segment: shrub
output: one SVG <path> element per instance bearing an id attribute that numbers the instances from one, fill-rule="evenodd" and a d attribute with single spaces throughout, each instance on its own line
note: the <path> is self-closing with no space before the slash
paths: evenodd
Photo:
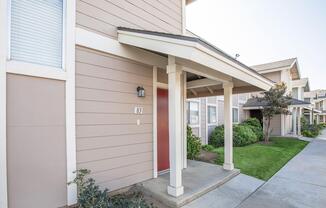
<path id="1" fill-rule="evenodd" d="M 243 146 L 257 142 L 258 140 L 256 135 L 253 131 L 249 125 L 246 125 L 241 124 L 237 125 L 234 125 L 233 128 L 233 145 L 236 146 Z"/>
<path id="2" fill-rule="evenodd" d="M 212 131 L 208 141 L 209 145 L 211 145 L 215 147 L 219 147 L 224 145 L 224 125 L 219 126 L 215 127 L 216 128 Z"/>
<path id="3" fill-rule="evenodd" d="M 321 132 L 321 127 L 319 125 L 315 124 L 309 124 L 304 126 L 303 125 L 302 131 L 302 135 L 308 137 L 314 138 L 318 136 Z"/>
<path id="4" fill-rule="evenodd" d="M 68 185 L 71 184 L 75 184 L 77 185 L 78 197 L 78 207 L 81 208 L 107 208 L 108 206 L 109 200 L 108 193 L 108 189 L 106 189 L 102 191 L 100 190 L 99 186 L 95 185 L 95 180 L 91 178 L 86 178 L 86 176 L 90 174 L 90 171 L 86 169 L 81 169 L 74 172 L 75 174 L 76 172 L 76 177 L 73 181 L 68 183 Z"/>
<path id="5" fill-rule="evenodd" d="M 140 192 L 130 192 L 132 193 L 122 194 L 116 195 L 112 197 L 110 197 L 110 200 L 108 208 L 152 208 L 154 207 L 152 204 L 148 205 L 144 198 Z"/>
<path id="6" fill-rule="evenodd" d="M 215 149 L 214 146 L 210 145 L 203 145 L 202 148 L 204 150 L 210 152 L 214 150 Z"/>
<path id="7" fill-rule="evenodd" d="M 245 124 L 236 124 L 238 125 L 233 125 L 233 146 L 243 146 L 254 143 L 258 141 L 258 138 L 249 125 Z M 220 147 L 224 145 L 224 127 L 223 125 L 215 128 L 211 134 L 209 140 L 209 144 L 215 147 Z"/>
<path id="8" fill-rule="evenodd" d="M 193 160 L 197 158 L 199 156 L 201 148 L 201 143 L 200 138 L 193 134 L 191 127 L 187 126 L 187 158 Z"/>
<path id="9" fill-rule="evenodd" d="M 68 183 L 68 185 L 75 184 L 77 185 L 78 198 L 77 203 L 78 208 L 126 208 L 124 207 L 133 208 L 150 208 L 154 206 L 146 204 L 147 203 L 139 192 L 134 192 L 127 194 L 120 194 L 115 196 L 109 197 L 108 194 L 108 189 L 101 191 L 99 186 L 95 185 L 95 180 L 86 176 L 90 175 L 90 170 L 85 169 L 81 169 L 74 172 L 76 174 L 76 178 L 72 181 Z"/>
<path id="10" fill-rule="evenodd" d="M 255 134 L 257 138 L 257 140 L 262 141 L 264 136 L 263 131 L 262 125 L 261 125 L 260 121 L 256 118 L 250 118 L 246 120 L 241 124 L 248 125 L 249 129 L 250 127 L 251 129 Z"/>

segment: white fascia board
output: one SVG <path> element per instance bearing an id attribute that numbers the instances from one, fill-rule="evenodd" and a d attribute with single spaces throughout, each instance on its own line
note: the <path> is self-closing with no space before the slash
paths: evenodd
<path id="1" fill-rule="evenodd" d="M 260 106 L 258 107 L 242 107 L 243 110 L 260 110 L 264 108 Z"/>
<path id="2" fill-rule="evenodd" d="M 293 80 L 292 83 L 292 88 L 297 87 L 305 87 L 307 85 L 308 81 L 308 79 L 301 79 L 299 80 Z"/>
<path id="3" fill-rule="evenodd" d="M 288 70 L 291 68 L 288 66 L 286 67 L 274 68 L 270 69 L 258 70 L 256 70 L 257 72 L 263 75 L 263 74 L 275 72 L 279 71 Z"/>
<path id="4" fill-rule="evenodd" d="M 118 31 L 118 38 L 119 42 L 130 45 L 174 56 L 192 61 L 208 67 L 212 69 L 225 74 L 244 81 L 248 83 L 264 90 L 269 90 L 273 86 L 272 82 L 256 73 L 244 68 L 243 66 L 238 65 L 230 60 L 206 48 L 195 42 L 187 41 L 178 39 L 174 39 L 166 37 L 159 37 L 154 35 L 137 33 L 126 31 Z"/>
<path id="5" fill-rule="evenodd" d="M 222 84 L 222 82 L 220 82 L 213 80 L 205 78 L 204 79 L 200 79 L 192 81 L 187 82 L 187 89 L 191 89 L 203 87 L 215 86 L 216 85 Z"/>
<path id="6" fill-rule="evenodd" d="M 162 68 L 166 68 L 167 64 L 167 58 L 144 50 L 133 47 L 126 46 L 118 42 L 117 40 L 92 32 L 76 27 L 76 45 L 77 45 L 93 49 L 107 53 L 122 57 L 129 59 L 149 65 L 158 67 Z"/>

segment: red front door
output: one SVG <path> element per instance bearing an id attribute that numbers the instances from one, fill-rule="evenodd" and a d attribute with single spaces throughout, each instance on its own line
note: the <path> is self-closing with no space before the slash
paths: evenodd
<path id="1" fill-rule="evenodd" d="M 169 132 L 168 125 L 169 127 L 168 118 L 168 90 L 162 89 L 157 89 L 157 151 L 158 167 L 158 171 L 161 171 L 169 169 Z"/>

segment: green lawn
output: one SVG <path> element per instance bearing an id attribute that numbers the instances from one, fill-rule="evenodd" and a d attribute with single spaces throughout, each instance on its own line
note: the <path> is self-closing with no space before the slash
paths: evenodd
<path id="1" fill-rule="evenodd" d="M 258 143 L 242 147 L 234 147 L 234 163 L 236 168 L 240 169 L 242 173 L 264 180 L 267 180 L 271 177 L 280 169 L 292 158 L 302 150 L 306 146 L 308 142 L 302 141 L 296 139 L 286 138 L 272 138 L 270 144 L 266 144 Z M 224 158 L 224 150 L 222 147 L 214 150 L 218 155 L 217 164 L 222 165 Z"/>

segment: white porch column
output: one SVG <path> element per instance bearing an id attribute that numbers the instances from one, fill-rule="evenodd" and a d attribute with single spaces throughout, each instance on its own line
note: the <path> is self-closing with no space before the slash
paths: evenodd
<path id="1" fill-rule="evenodd" d="M 311 109 L 309 117 L 309 123 L 312 124 L 313 124 L 313 109 Z"/>
<path id="2" fill-rule="evenodd" d="M 298 136 L 301 136 L 301 122 L 302 112 L 302 108 L 299 107 L 298 110 Z"/>
<path id="3" fill-rule="evenodd" d="M 295 106 L 293 109 L 293 120 L 292 118 L 293 122 L 293 135 L 297 135 L 297 109 Z"/>
<path id="4" fill-rule="evenodd" d="M 224 161 L 223 168 L 227 170 L 232 170 L 234 169 L 233 158 L 233 131 L 232 110 L 232 93 L 233 83 L 229 82 L 225 83 L 223 83 L 224 93 Z"/>
<path id="5" fill-rule="evenodd" d="M 167 189 L 169 195 L 176 197 L 181 195 L 184 193 L 184 189 L 182 185 L 182 154 L 183 150 L 182 143 L 182 126 L 181 109 L 181 77 L 182 71 L 179 66 L 175 65 L 175 59 L 173 56 L 169 56 L 167 69 L 168 77 L 169 111 L 169 147 L 170 169 L 170 183 Z"/>

